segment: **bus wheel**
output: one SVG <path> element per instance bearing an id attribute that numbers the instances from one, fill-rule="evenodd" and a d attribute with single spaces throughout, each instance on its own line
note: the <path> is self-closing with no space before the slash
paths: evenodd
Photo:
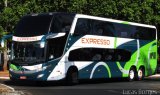
<path id="1" fill-rule="evenodd" d="M 143 80 L 144 76 L 145 72 L 144 74 L 144 69 L 141 67 L 138 71 L 138 80 Z"/>
<path id="2" fill-rule="evenodd" d="M 66 77 L 67 85 L 73 85 L 78 84 L 79 80 L 78 82 L 78 73 L 79 72 L 75 71 L 70 70 L 67 74 L 67 79 Z"/>
<path id="3" fill-rule="evenodd" d="M 134 81 L 135 79 L 136 73 L 136 69 L 132 67 L 131 68 L 129 71 L 128 77 L 128 81 Z"/>

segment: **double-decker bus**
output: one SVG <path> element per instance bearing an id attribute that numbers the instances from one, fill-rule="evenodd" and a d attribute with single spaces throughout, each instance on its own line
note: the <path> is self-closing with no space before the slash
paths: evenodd
<path id="1" fill-rule="evenodd" d="M 149 75 L 155 74 L 157 63 L 157 36 L 156 27 L 154 26 L 136 23 L 112 19 L 86 15 L 80 14 L 62 13 L 55 12 L 51 13 L 33 14 L 27 15 L 21 18 L 17 25 L 14 33 L 12 37 L 11 62 L 9 67 L 10 78 L 13 80 L 25 80 L 46 81 L 50 81 L 66 79 L 68 83 L 74 84 L 78 82 L 79 79 L 86 79 L 109 78 L 128 78 L 129 81 L 136 80 L 140 80 Z"/>

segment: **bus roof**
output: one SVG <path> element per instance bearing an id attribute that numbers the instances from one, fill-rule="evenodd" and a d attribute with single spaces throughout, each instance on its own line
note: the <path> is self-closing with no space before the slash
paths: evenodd
<path id="1" fill-rule="evenodd" d="M 153 28 L 157 28 L 155 26 L 151 25 L 143 24 L 132 22 L 125 21 L 112 19 L 108 18 L 99 17 L 95 16 L 92 16 L 80 14 L 76 14 L 76 18 L 84 18 L 93 19 L 105 21 L 118 23 L 122 23 L 131 25 L 144 27 Z"/>
<path id="2" fill-rule="evenodd" d="M 131 25 L 144 27 L 153 28 L 157 28 L 155 26 L 151 25 L 143 24 L 139 23 L 131 22 L 120 20 L 113 19 L 109 18 L 100 17 L 87 15 L 81 14 L 76 14 L 76 16 L 74 17 L 79 18 L 84 18 L 93 19 L 105 21 L 113 22 L 118 23 L 122 23 Z M 27 16 L 32 16 L 45 15 L 61 14 L 68 15 L 75 15 L 75 13 L 71 13 L 61 12 L 50 12 L 48 13 L 44 13 L 34 14 L 30 14 Z"/>

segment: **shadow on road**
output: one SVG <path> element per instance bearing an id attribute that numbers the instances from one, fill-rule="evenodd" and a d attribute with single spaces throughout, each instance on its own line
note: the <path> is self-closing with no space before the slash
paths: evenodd
<path id="1" fill-rule="evenodd" d="M 43 87 L 52 86 L 69 86 L 71 85 L 67 85 L 65 81 L 64 80 L 58 81 L 46 81 L 48 82 L 44 81 L 28 81 L 20 80 L 14 81 L 8 80 L 4 82 L 6 85 L 19 86 L 30 86 L 34 87 L 35 86 L 36 87 L 43 86 L 41 87 L 45 86 Z M 113 78 L 115 79 L 91 79 L 93 80 L 87 79 L 83 80 L 79 80 L 79 83 L 76 85 L 81 85 L 92 84 L 96 84 L 111 83 L 123 82 L 127 82 L 127 80 L 126 79 L 118 78 L 119 79 L 115 78 L 117 79 Z"/>
<path id="2" fill-rule="evenodd" d="M 42 87 L 57 86 L 69 86 L 71 85 L 66 85 L 66 82 L 64 80 L 58 81 L 46 81 L 48 82 L 44 81 L 25 81 L 23 80 L 15 81 L 8 80 L 4 82 L 6 85 L 19 86 L 26 86 L 31 87 L 29 86 L 36 87 Z M 96 84 L 111 83 L 115 83 L 119 82 L 117 83 L 130 82 L 123 78 L 113 78 L 111 79 L 94 79 L 90 80 L 90 79 L 83 80 L 79 80 L 79 83 L 76 85 L 83 85 L 92 84 Z M 142 80 L 144 82 L 160 82 L 160 78 L 144 78 L 146 79 Z"/>

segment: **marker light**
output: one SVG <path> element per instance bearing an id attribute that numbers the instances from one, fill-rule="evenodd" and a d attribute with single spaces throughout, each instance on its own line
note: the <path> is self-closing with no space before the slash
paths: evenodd
<path id="1" fill-rule="evenodd" d="M 40 44 L 40 48 L 44 48 L 45 46 L 45 42 L 43 40 Z"/>

